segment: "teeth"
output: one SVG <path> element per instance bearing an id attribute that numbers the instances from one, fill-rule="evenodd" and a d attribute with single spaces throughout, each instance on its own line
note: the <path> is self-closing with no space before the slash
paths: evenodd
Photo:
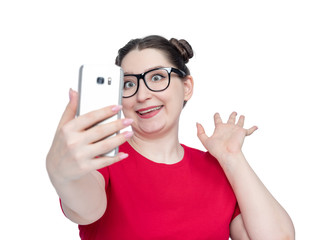
<path id="1" fill-rule="evenodd" d="M 144 114 L 157 110 L 161 108 L 163 106 L 160 106 L 153 108 L 143 111 L 139 111 L 139 114 L 143 115 Z"/>

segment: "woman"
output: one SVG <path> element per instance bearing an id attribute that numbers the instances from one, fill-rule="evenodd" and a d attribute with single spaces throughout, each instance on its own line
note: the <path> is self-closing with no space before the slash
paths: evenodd
<path id="1" fill-rule="evenodd" d="M 218 113 L 214 114 L 215 130 L 212 136 L 207 136 L 202 126 L 197 123 L 197 135 L 208 152 L 203 152 L 180 144 L 178 139 L 179 117 L 184 106 L 191 97 L 193 90 L 193 79 L 186 64 L 193 55 L 192 47 L 184 40 L 168 39 L 158 36 L 149 36 L 145 38 L 132 40 L 120 50 L 115 62 L 124 70 L 124 86 L 122 106 L 111 106 L 74 118 L 77 106 L 77 93 L 70 89 L 70 101 L 61 119 L 51 148 L 47 157 L 47 170 L 54 186 L 61 200 L 62 209 L 67 217 L 79 225 L 81 239 L 228 239 L 230 235 L 232 239 L 294 239 L 294 228 L 291 220 L 286 212 L 266 189 L 248 164 L 241 150 L 244 138 L 252 134 L 257 128 L 244 129 L 244 115 L 237 120 L 235 111 L 225 124 Z M 89 128 L 96 123 L 117 113 L 122 109 L 126 118 L 110 123 Z M 120 146 L 119 154 L 114 157 L 96 157 L 116 147 Z M 127 131 L 110 138 L 104 138 L 130 125 L 134 132 Z"/>

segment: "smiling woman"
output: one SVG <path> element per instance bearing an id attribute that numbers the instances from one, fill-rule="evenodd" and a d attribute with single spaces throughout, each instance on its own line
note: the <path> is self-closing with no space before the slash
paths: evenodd
<path id="1" fill-rule="evenodd" d="M 65 215 L 71 220 L 79 224 L 81 239 L 214 239 L 227 240 L 230 235 L 232 239 L 294 239 L 294 230 L 292 222 L 287 213 L 268 191 L 248 164 L 241 149 L 246 136 L 250 136 L 258 128 L 254 126 L 248 129 L 244 128 L 244 116 L 237 118 L 237 113 L 232 113 L 225 124 L 218 113 L 214 114 L 215 129 L 212 136 L 207 136 L 202 126 L 197 123 L 197 134 L 207 152 L 188 147 L 180 143 L 178 138 L 179 120 L 184 105 L 192 96 L 194 83 L 186 64 L 194 54 L 188 41 L 172 39 L 168 40 L 160 36 L 149 36 L 145 38 L 132 40 L 121 49 L 115 63 L 124 69 L 124 92 L 122 106 L 111 106 L 97 111 L 91 117 L 87 114 L 74 119 L 77 103 L 77 92 L 70 91 L 70 101 L 60 123 L 51 149 L 47 158 L 47 168 L 53 184 L 59 194 Z M 108 118 L 117 113 L 121 108 L 126 118 L 102 125 L 96 130 L 83 128 L 98 120 L 92 117 Z M 114 157 L 95 157 L 106 151 L 119 145 L 119 154 Z M 127 132 L 110 138 L 102 138 L 103 133 L 108 136 L 130 125 L 134 133 Z M 145 84 L 140 84 L 141 79 Z"/>
<path id="2" fill-rule="evenodd" d="M 137 49 L 130 50 L 122 59 L 121 66 L 125 73 L 124 79 L 126 84 L 130 81 L 134 82 L 133 77 L 136 79 L 136 89 L 124 89 L 125 93 L 131 92 L 128 97 L 123 99 L 123 112 L 126 117 L 134 119 L 132 126 L 137 139 L 151 139 L 152 136 L 159 140 L 161 135 L 165 143 L 177 139 L 178 131 L 178 125 L 179 118 L 184 102 L 188 101 L 192 95 L 193 89 L 193 80 L 191 76 L 187 74 L 171 61 L 170 62 L 162 50 L 153 48 L 146 48 L 141 50 Z M 156 83 L 153 81 L 156 77 L 161 78 L 162 83 Z M 145 84 L 139 84 L 139 79 L 143 79 Z M 176 47 L 172 46 L 174 52 Z M 187 67 L 181 67 L 187 70 Z"/>

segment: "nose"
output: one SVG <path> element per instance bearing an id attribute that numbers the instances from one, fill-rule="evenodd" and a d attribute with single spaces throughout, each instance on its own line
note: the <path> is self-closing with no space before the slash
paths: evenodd
<path id="1" fill-rule="evenodd" d="M 138 102 L 142 102 L 151 98 L 151 92 L 147 87 L 143 81 L 143 79 L 139 79 L 141 80 L 142 80 L 142 81 L 139 86 L 138 90 L 136 94 L 137 100 Z"/>

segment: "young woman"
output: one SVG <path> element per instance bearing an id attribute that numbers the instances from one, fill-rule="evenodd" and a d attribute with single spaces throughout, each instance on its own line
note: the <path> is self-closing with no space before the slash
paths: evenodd
<path id="1" fill-rule="evenodd" d="M 234 111 L 225 124 L 218 113 L 214 114 L 215 131 L 210 137 L 206 135 L 202 126 L 197 123 L 197 136 L 208 151 L 204 152 L 180 144 L 178 137 L 179 119 L 182 109 L 193 93 L 193 79 L 186 64 L 193 55 L 192 47 L 184 40 L 168 39 L 158 36 L 149 36 L 145 38 L 132 40 L 120 50 L 115 62 L 124 70 L 123 106 L 109 106 L 75 118 L 77 106 L 77 92 L 70 90 L 70 101 L 61 119 L 51 148 L 47 157 L 47 170 L 51 180 L 60 198 L 63 211 L 68 218 L 79 225 L 81 239 L 228 239 L 229 235 L 233 239 L 294 239 L 294 229 L 290 217 L 264 186 L 248 164 L 241 150 L 245 137 L 251 135 L 257 128 L 244 129 L 244 116 L 238 117 Z M 122 109 L 126 118 L 110 123 L 89 128 L 94 124 L 115 114 Z M 119 145 L 119 155 L 113 157 L 97 157 Z M 133 132 L 127 131 L 109 139 L 105 137 L 131 125 Z"/>

